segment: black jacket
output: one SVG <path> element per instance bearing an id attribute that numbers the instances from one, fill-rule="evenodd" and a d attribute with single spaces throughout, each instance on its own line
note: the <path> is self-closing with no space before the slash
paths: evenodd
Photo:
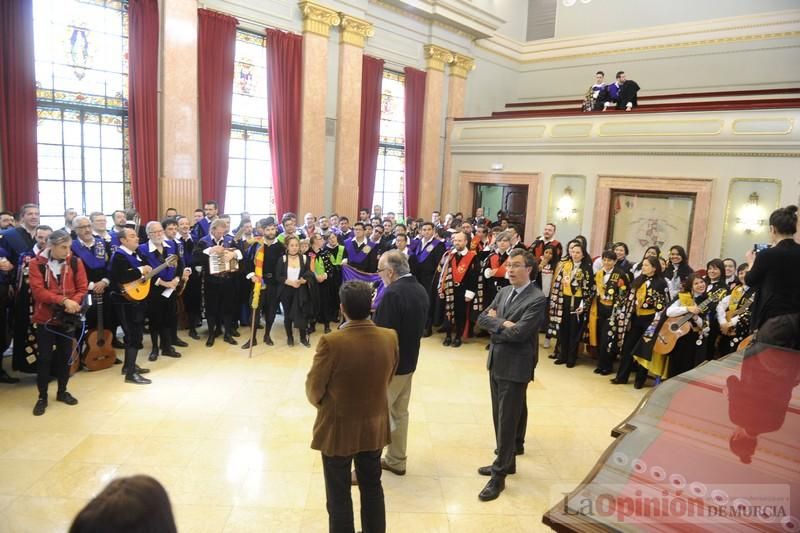
<path id="1" fill-rule="evenodd" d="M 422 285 L 412 276 L 404 276 L 387 286 L 374 316 L 374 321 L 377 326 L 393 329 L 397 332 L 399 343 L 399 363 L 396 375 L 408 374 L 415 371 L 419 355 L 420 343 L 428 313 L 429 297 Z"/>
<path id="2" fill-rule="evenodd" d="M 756 294 L 752 309 L 752 317 L 751 326 L 753 330 L 758 329 L 769 318 L 787 314 L 800 313 L 800 248 L 799 244 L 790 239 L 784 239 L 772 247 L 758 253 L 750 271 L 746 274 L 745 281 L 746 285 L 755 289 Z"/>

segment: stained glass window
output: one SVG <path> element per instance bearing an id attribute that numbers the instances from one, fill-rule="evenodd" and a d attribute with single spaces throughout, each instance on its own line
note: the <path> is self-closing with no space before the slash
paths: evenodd
<path id="1" fill-rule="evenodd" d="M 232 128 L 230 144 L 229 163 L 224 211 L 231 216 L 233 226 L 238 225 L 242 211 L 249 213 L 253 223 L 263 217 L 276 215 L 272 184 L 271 157 L 270 153 L 268 127 L 266 60 L 266 40 L 265 36 L 237 29 L 235 52 L 232 110 Z"/>
<path id="2" fill-rule="evenodd" d="M 404 210 L 405 137 L 404 86 L 405 78 L 403 74 L 384 69 L 382 85 L 380 137 L 373 203 L 381 205 L 384 213 L 393 212 L 402 219 Z"/>
<path id="3" fill-rule="evenodd" d="M 34 34 L 38 124 L 39 194 L 42 223 L 59 227 L 63 225 L 63 214 L 66 208 L 74 208 L 83 214 L 97 210 L 107 213 L 131 204 L 128 164 L 127 96 L 128 84 L 128 25 L 127 2 L 116 0 L 34 0 Z"/>

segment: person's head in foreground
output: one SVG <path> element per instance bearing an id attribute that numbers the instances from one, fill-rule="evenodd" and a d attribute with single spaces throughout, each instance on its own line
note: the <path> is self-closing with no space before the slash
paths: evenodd
<path id="1" fill-rule="evenodd" d="M 168 494 L 162 485 L 153 477 L 142 475 L 115 479 L 110 483 L 77 514 L 68 533 L 177 533 L 175 522 Z"/>

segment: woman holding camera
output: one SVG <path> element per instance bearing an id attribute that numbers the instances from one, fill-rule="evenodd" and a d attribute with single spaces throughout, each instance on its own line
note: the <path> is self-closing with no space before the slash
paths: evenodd
<path id="1" fill-rule="evenodd" d="M 32 412 L 36 417 L 44 414 L 48 404 L 48 385 L 52 371 L 58 378 L 57 400 L 68 405 L 75 405 L 79 402 L 66 390 L 69 377 L 69 361 L 72 354 L 75 326 L 80 320 L 81 303 L 88 291 L 87 277 L 82 262 L 71 254 L 71 236 L 66 230 L 58 230 L 49 235 L 47 248 L 31 262 L 29 273 L 30 286 L 34 302 L 32 321 L 35 325 L 38 349 L 37 360 L 37 382 L 39 397 Z"/>
<path id="2" fill-rule="evenodd" d="M 798 206 L 792 205 L 775 210 L 769 217 L 769 229 L 772 246 L 756 254 L 754 250 L 747 251 L 746 258 L 751 270 L 745 275 L 745 284 L 757 291 L 752 308 L 751 329 L 755 331 L 753 344 L 757 342 L 795 349 L 800 349 L 800 280 L 797 275 L 800 270 L 800 245 L 794 238 L 797 231 L 798 219 Z"/>

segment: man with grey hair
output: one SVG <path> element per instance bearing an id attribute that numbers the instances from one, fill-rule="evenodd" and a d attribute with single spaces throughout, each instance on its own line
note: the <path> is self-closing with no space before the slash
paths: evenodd
<path id="1" fill-rule="evenodd" d="M 210 259 L 211 255 L 220 256 L 227 263 L 234 259 L 241 261 L 243 256 L 241 251 L 237 249 L 233 241 L 233 237 L 228 233 L 228 225 L 222 218 L 212 221 L 209 227 L 209 234 L 200 239 L 193 251 L 193 264 L 202 266 L 205 285 L 205 307 L 208 320 L 209 331 L 206 346 L 210 347 L 214 345 L 218 326 L 222 328 L 225 342 L 234 345 L 238 344 L 233 337 L 233 316 L 235 312 L 234 286 L 232 274 L 228 272 L 212 275 L 210 271 Z"/>
<path id="2" fill-rule="evenodd" d="M 388 398 L 392 427 L 391 441 L 381 462 L 381 467 L 397 475 L 405 475 L 407 458 L 406 451 L 409 414 L 408 410 L 413 374 L 416 368 L 420 349 L 420 340 L 423 334 L 428 313 L 429 298 L 424 288 L 411 273 L 407 256 L 398 250 L 392 250 L 383 254 L 378 261 L 378 272 L 384 284 L 385 288 L 381 301 L 375 313 L 374 321 L 378 326 L 396 330 L 399 341 L 399 363 L 396 373 L 389 386 Z"/>
<path id="3" fill-rule="evenodd" d="M 191 270 L 185 266 L 175 247 L 173 242 L 165 238 L 165 231 L 161 223 L 157 221 L 149 221 L 146 226 L 148 241 L 140 245 L 138 249 L 139 256 L 153 269 L 159 268 L 172 255 L 177 256 L 177 264 L 163 269 L 153 280 L 148 300 L 147 309 L 152 347 L 149 357 L 150 362 L 157 360 L 159 353 L 159 346 L 163 356 L 178 358 L 182 355 L 174 349 L 172 331 L 177 325 L 177 289 L 180 282 L 188 280 Z"/>

